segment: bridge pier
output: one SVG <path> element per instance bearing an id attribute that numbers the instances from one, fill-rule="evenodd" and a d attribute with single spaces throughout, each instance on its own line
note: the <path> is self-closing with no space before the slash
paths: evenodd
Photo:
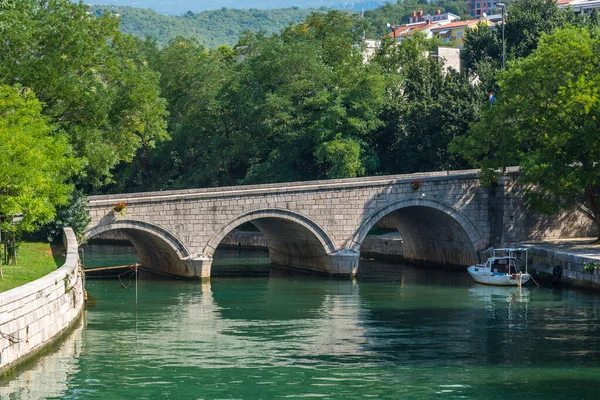
<path id="1" fill-rule="evenodd" d="M 212 262 L 213 262 L 213 259 L 202 255 L 198 257 L 182 260 L 185 264 L 184 273 L 186 274 L 183 278 L 198 278 L 204 281 L 210 279 Z"/>
<path id="2" fill-rule="evenodd" d="M 344 249 L 328 255 L 328 268 L 327 270 L 328 274 L 335 276 L 348 276 L 353 277 L 357 274 L 360 257 L 360 252 L 349 249 Z"/>

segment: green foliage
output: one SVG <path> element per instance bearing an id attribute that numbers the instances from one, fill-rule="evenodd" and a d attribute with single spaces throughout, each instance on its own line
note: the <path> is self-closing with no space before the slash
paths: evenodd
<path id="1" fill-rule="evenodd" d="M 150 9 L 121 6 L 96 5 L 92 7 L 92 12 L 98 16 L 105 13 L 119 14 L 120 31 L 142 38 L 149 37 L 155 39 L 160 46 L 165 46 L 171 40 L 179 36 L 197 40 L 199 44 L 211 48 L 221 45 L 232 46 L 241 38 L 246 31 L 272 33 L 277 33 L 292 23 L 300 23 L 309 15 L 315 12 L 324 13 L 328 12 L 327 5 L 322 1 L 314 8 L 296 7 L 272 9 L 256 9 L 261 7 L 246 9 L 222 8 L 196 13 L 190 11 L 180 16 L 164 15 Z M 364 12 L 365 27 L 359 32 L 366 33 L 367 37 L 377 39 L 388 33 L 387 22 L 397 25 L 406 23 L 414 11 L 423 10 L 425 14 L 435 14 L 438 10 L 450 12 L 466 18 L 466 2 L 458 0 L 452 1 L 440 0 L 429 2 L 417 0 L 405 0 L 393 4 L 388 3 L 378 8 Z M 355 10 L 366 9 L 370 7 L 359 7 L 359 2 L 354 2 Z M 145 7 L 142 3 L 137 7 Z"/>
<path id="2" fill-rule="evenodd" d="M 343 138 L 338 134 L 333 140 L 321 144 L 317 149 L 315 154 L 317 163 L 325 166 L 327 176 L 330 178 L 338 178 L 355 177 L 364 174 L 365 168 L 361 161 L 361 146 L 355 139 L 347 138 Z"/>
<path id="3" fill-rule="evenodd" d="M 165 139 L 165 103 L 159 98 L 158 75 L 150 69 L 144 59 L 140 57 L 133 39 L 118 32 L 118 20 L 109 15 L 96 18 L 88 13 L 88 6 L 66 0 L 20 0 L 11 8 L 3 10 L 0 15 L 0 83 L 21 85 L 33 89 L 44 106 L 42 112 L 66 134 L 77 155 L 85 159 L 87 177 L 81 184 L 99 185 L 110 179 L 110 169 L 120 161 L 130 161 L 141 146 L 153 146 L 155 141 Z"/>
<path id="4" fill-rule="evenodd" d="M 385 0 L 355 0 L 351 2 L 346 2 L 339 0 L 280 0 L 276 1 L 260 0 L 246 0 L 242 2 L 238 0 L 205 0 L 201 1 L 195 0 L 138 0 L 134 1 L 128 0 L 87 0 L 86 3 L 97 5 L 104 5 L 109 3 L 115 5 L 128 5 L 133 4 L 137 7 L 148 9 L 152 9 L 162 14 L 169 15 L 193 15 L 196 13 L 210 10 L 214 11 L 232 9 L 248 9 L 252 11 L 268 13 L 272 9 L 288 9 L 313 9 L 319 7 L 329 7 L 334 9 L 359 10 L 371 9 L 383 4 L 385 4 Z"/>
<path id="5" fill-rule="evenodd" d="M 165 46 L 171 40 L 179 36 L 197 40 L 199 44 L 212 48 L 222 45 L 231 46 L 235 44 L 246 31 L 275 33 L 286 27 L 291 23 L 299 23 L 307 16 L 313 12 L 327 12 L 324 8 L 318 10 L 314 9 L 287 8 L 268 10 L 246 9 L 231 9 L 225 8 L 197 13 L 189 12 L 179 16 L 169 16 L 160 14 L 153 10 L 121 6 L 93 6 L 92 11 L 95 15 L 99 16 L 105 13 L 112 14 L 119 14 L 120 30 L 125 33 L 134 35 L 141 38 L 151 37 L 155 39 L 160 46 Z"/>
<path id="6" fill-rule="evenodd" d="M 83 162 L 74 156 L 66 135 L 53 130 L 48 118 L 41 115 L 43 107 L 31 91 L 3 85 L 0 88 L 0 216 L 6 217 L 0 223 L 0 229 L 7 230 L 31 231 L 41 224 L 49 222 L 54 218 L 56 205 L 66 204 L 73 187 L 69 182 L 83 168 Z M 15 227 L 11 227 L 12 216 L 23 214 L 22 221 Z"/>
<path id="7" fill-rule="evenodd" d="M 527 56 L 536 48 L 541 34 L 548 33 L 567 24 L 590 25 L 595 22 L 585 16 L 576 17 L 570 8 L 558 8 L 555 2 L 544 0 L 514 0 L 507 3 L 505 33 L 506 61 Z M 496 29 L 480 25 L 478 29 L 467 32 L 461 57 L 464 66 L 468 73 L 477 75 L 488 91 L 496 91 L 495 76 L 501 67 L 502 53 L 502 33 L 501 24 L 498 24 Z"/>
<path id="8" fill-rule="evenodd" d="M 39 231 L 42 237 L 50 243 L 61 237 L 63 232 L 63 227 L 71 227 L 76 235 L 77 239 L 80 240 L 91 219 L 89 215 L 89 206 L 87 198 L 82 191 L 76 190 L 71 195 L 67 203 L 64 205 L 57 207 L 55 219 L 50 223 L 46 225 Z"/>
<path id="9" fill-rule="evenodd" d="M 485 24 L 479 24 L 476 29 L 467 30 L 463 48 L 461 52 L 461 60 L 465 69 L 468 73 L 479 75 L 483 82 L 488 82 L 494 76 L 485 75 L 486 69 L 491 69 L 495 72 L 501 68 L 502 51 L 501 32 L 500 28 L 493 28 Z"/>
<path id="10" fill-rule="evenodd" d="M 465 77 L 453 71 L 444 74 L 440 65 L 435 59 L 426 55 L 425 51 L 431 48 L 431 43 L 422 36 L 416 35 L 395 46 L 391 40 L 385 41 L 372 62 L 379 65 L 387 73 L 389 97 L 384 108 L 381 118 L 385 123 L 376 133 L 372 141 L 381 162 L 380 173 L 403 173 L 449 169 L 459 169 L 467 166 L 463 160 L 447 152 L 447 146 L 454 137 L 462 135 L 466 132 L 469 122 L 479 118 L 482 100 L 486 98 L 480 87 L 471 85 Z"/>
<path id="11" fill-rule="evenodd" d="M 566 24 L 575 22 L 576 18 L 574 14 L 570 8 L 558 8 L 555 2 L 546 0 L 513 0 L 507 8 L 507 22 L 505 32 L 505 36 L 507 44 L 507 52 L 510 53 L 512 58 L 527 57 L 537 46 L 540 34 L 553 32 L 554 29 L 562 27 Z M 498 30 L 498 34 L 501 34 L 501 30 Z"/>
<path id="12" fill-rule="evenodd" d="M 600 39 L 591 37 L 589 30 L 568 26 L 541 37 L 537 48 L 527 57 L 518 59 L 510 63 L 508 69 L 498 76 L 499 91 L 495 107 L 487 109 L 481 122 L 472 125 L 468 136 L 455 139 L 452 150 L 461 154 L 478 166 L 489 170 L 508 165 L 521 165 L 522 181 L 534 185 L 536 189 L 531 192 L 531 201 L 540 209 L 550 212 L 578 203 L 600 229 L 600 165 L 597 161 L 600 157 Z"/>
<path id="13" fill-rule="evenodd" d="M 385 100 L 385 80 L 376 66 L 363 65 L 358 43 L 360 30 L 349 14 L 336 11 L 325 14 L 311 14 L 304 23 L 288 27 L 278 34 L 267 37 L 260 33 L 247 33 L 233 49 L 226 47 L 208 50 L 193 40 L 178 38 L 162 49 L 155 48 L 153 65 L 161 74 L 161 86 L 169 104 L 169 124 L 173 140 L 150 152 L 140 152 L 133 166 L 122 168 L 119 176 L 125 184 L 112 190 L 141 188 L 194 187 L 354 176 L 373 172 L 377 163 L 366 139 L 382 124 L 379 115 Z M 341 150 L 349 150 L 349 154 L 339 157 Z"/>
<path id="14" fill-rule="evenodd" d="M 596 270 L 600 270 L 600 262 L 595 262 L 587 263 L 589 262 L 584 262 L 583 266 L 583 270 L 587 272 L 593 272 Z"/>

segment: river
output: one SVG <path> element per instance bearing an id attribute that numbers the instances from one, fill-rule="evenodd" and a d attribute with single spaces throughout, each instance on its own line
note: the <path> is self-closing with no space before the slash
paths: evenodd
<path id="1" fill-rule="evenodd" d="M 234 399 L 313 398 L 334 399 L 374 398 L 389 399 L 596 399 L 600 390 L 600 294 L 565 288 L 501 288 L 476 285 L 465 272 L 366 262 L 361 265 L 361 275 L 355 280 L 336 280 L 268 267 L 266 252 L 234 250 L 219 253 L 214 265 L 238 263 L 258 272 L 256 276 L 214 278 L 208 283 L 158 279 L 148 276 L 130 280 L 122 279 L 125 290 L 117 280 L 88 280 L 87 287 L 91 300 L 81 326 L 52 351 L 4 380 L 0 386 L 0 398 L 42 398 L 91 399 L 124 398 L 155 399 Z M 114 263 L 115 255 L 107 253 L 104 257 Z"/>

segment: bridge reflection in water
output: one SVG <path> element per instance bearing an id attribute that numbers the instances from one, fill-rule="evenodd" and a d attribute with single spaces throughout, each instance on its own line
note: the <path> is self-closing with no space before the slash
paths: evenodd
<path id="1" fill-rule="evenodd" d="M 84 399 L 138 397 L 262 398 L 312 396 L 344 399 L 366 395 L 428 398 L 439 392 L 474 398 L 490 398 L 489 393 L 518 398 L 521 389 L 514 382 L 528 381 L 529 390 L 551 399 L 565 390 L 587 399 L 600 385 L 600 336 L 596 318 L 600 309 L 600 296 L 567 290 L 492 288 L 474 286 L 465 272 L 366 262 L 358 281 L 330 279 L 271 267 L 268 277 L 217 277 L 205 283 L 157 279 L 142 275 L 136 290 L 124 290 L 115 280 L 89 281 L 87 287 L 98 303 L 87 310 L 85 333 L 77 332 L 69 339 L 79 344 L 67 347 L 73 359 L 66 363 L 59 352 L 46 356 L 54 377 L 56 389 L 42 380 L 20 377 L 4 384 L 2 396 L 17 392 L 52 396 Z M 565 340 L 576 328 L 578 340 Z M 586 385 L 576 385 L 577 379 L 585 379 Z"/>

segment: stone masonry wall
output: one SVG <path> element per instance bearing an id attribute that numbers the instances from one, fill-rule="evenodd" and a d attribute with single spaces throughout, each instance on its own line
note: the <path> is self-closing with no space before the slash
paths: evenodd
<path id="1" fill-rule="evenodd" d="M 592 271 L 588 271 L 584 270 L 584 264 L 588 264 L 595 265 L 599 263 L 598 258 L 588 257 L 554 249 L 532 246 L 530 249 L 531 266 L 539 272 L 546 274 L 549 278 L 552 277 L 553 269 L 558 266 L 562 268 L 562 273 L 557 281 L 582 286 L 588 286 L 600 288 L 600 270 L 596 269 Z"/>
<path id="2" fill-rule="evenodd" d="M 526 189 L 518 180 L 518 175 L 514 174 L 501 178 L 501 186 L 502 194 L 497 197 L 505 214 L 502 220 L 503 233 L 502 238 L 502 243 L 537 240 L 538 241 L 562 238 L 585 237 L 590 237 L 595 235 L 594 227 L 590 220 L 580 211 L 575 208 L 561 212 L 557 215 L 545 215 L 527 207 L 526 194 Z"/>
<path id="3" fill-rule="evenodd" d="M 465 171 L 425 173 L 394 176 L 247 186 L 238 187 L 158 192 L 90 197 L 91 227 L 121 219 L 141 220 L 163 227 L 184 243 L 189 253 L 204 253 L 208 243 L 224 226 L 231 224 L 233 230 L 236 220 L 247 222 L 243 217 L 255 211 L 275 209 L 306 217 L 326 233 L 334 248 L 339 250 L 353 246 L 352 240 L 359 229 L 370 216 L 386 206 L 401 200 L 407 201 L 406 206 L 419 205 L 426 201 L 430 204 L 442 204 L 460 211 L 478 228 L 476 233 L 487 245 L 490 235 L 488 211 L 487 188 L 480 188 L 476 170 Z M 125 218 L 112 212 L 110 208 L 119 201 L 128 203 Z M 413 179 L 420 179 L 425 184 L 419 190 L 413 190 L 409 184 Z"/>
<path id="4" fill-rule="evenodd" d="M 498 188 L 481 187 L 477 170 L 431 172 L 401 175 L 186 190 L 95 196 L 89 197 L 91 221 L 87 235 L 91 237 L 109 230 L 120 229 L 141 230 L 167 244 L 162 247 L 163 265 L 172 264 L 171 271 L 179 271 L 190 276 L 200 272 L 207 277 L 215 248 L 232 230 L 243 223 L 253 222 L 269 241 L 273 262 L 296 263 L 296 267 L 319 265 L 318 269 L 331 272 L 344 270 L 342 264 L 358 256 L 363 241 L 369 230 L 383 218 L 393 221 L 405 240 L 405 255 L 426 261 L 467 265 L 477 260 L 476 252 L 498 243 L 531 239 L 536 237 L 569 236 L 582 230 L 570 231 L 576 224 L 564 222 L 579 218 L 575 213 L 569 213 L 562 219 L 541 217 L 525 207 L 524 192 L 518 183 L 518 168 L 510 168 Z M 121 200 L 127 203 L 125 215 L 113 212 L 112 207 Z M 417 189 L 410 187 L 413 180 L 421 180 L 422 186 Z M 170 250 L 183 261 L 176 266 L 175 258 L 167 255 Z"/>
<path id="5" fill-rule="evenodd" d="M 78 245 L 74 234 L 70 227 L 64 229 L 64 238 L 67 254 L 65 264 L 55 271 L 37 280 L 0 294 L 0 373 L 4 372 L 30 357 L 51 343 L 78 320 L 84 308 L 84 286 L 81 272 L 78 263 Z"/>

